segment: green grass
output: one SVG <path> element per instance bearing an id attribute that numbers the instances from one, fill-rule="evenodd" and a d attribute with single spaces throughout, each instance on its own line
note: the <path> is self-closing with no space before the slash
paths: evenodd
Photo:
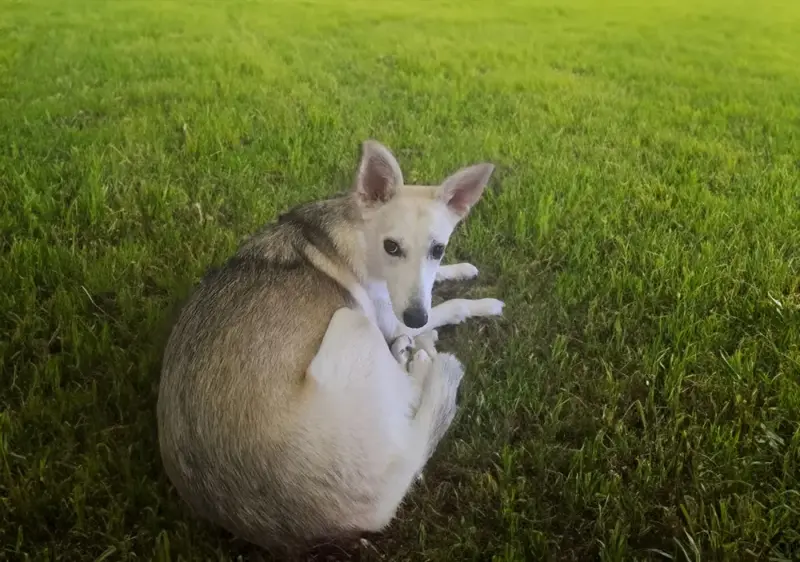
<path id="1" fill-rule="evenodd" d="M 158 458 L 155 411 L 160 355 L 174 308 L 208 267 L 223 260 L 245 235 L 293 204 L 339 190 L 350 182 L 361 140 L 375 136 L 396 151 L 409 181 L 437 181 L 461 165 L 489 159 L 498 165 L 494 187 L 457 235 L 448 260 L 467 259 L 482 268 L 482 283 L 468 291 L 505 299 L 506 320 L 461 326 L 443 343 L 469 364 L 457 422 L 394 525 L 360 553 L 365 560 L 656 560 L 789 559 L 800 554 L 800 41 L 800 7 L 796 2 L 567 0 L 437 1 L 143 0 L 0 0 L 0 560 L 232 560 L 249 552 L 228 535 L 193 518 L 167 483 Z"/>

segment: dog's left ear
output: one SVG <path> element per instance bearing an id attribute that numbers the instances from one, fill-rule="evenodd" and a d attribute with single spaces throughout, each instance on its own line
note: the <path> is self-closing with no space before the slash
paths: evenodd
<path id="1" fill-rule="evenodd" d="M 368 206 L 389 201 L 395 194 L 398 188 L 402 186 L 404 181 L 402 173 L 395 157 L 384 145 L 374 140 L 368 140 L 362 144 L 361 157 L 355 184 L 355 191 L 361 202 Z"/>
<path id="2" fill-rule="evenodd" d="M 494 170 L 494 165 L 489 163 L 483 163 L 463 168 L 450 176 L 442 183 L 439 192 L 440 199 L 446 203 L 451 210 L 461 218 L 465 217 L 473 206 L 480 198 Z"/>

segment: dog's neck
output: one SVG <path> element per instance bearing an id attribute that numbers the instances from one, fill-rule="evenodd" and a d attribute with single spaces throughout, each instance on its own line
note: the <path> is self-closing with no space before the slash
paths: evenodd
<path id="1" fill-rule="evenodd" d="M 369 279 L 366 255 L 366 242 L 364 234 L 357 224 L 348 223 L 330 233 L 332 241 L 338 251 L 338 255 L 341 260 L 341 264 L 347 267 L 363 286 Z"/>
<path id="2" fill-rule="evenodd" d="M 327 272 L 348 290 L 368 318 L 377 323 L 376 308 L 368 290 L 372 282 L 369 273 L 366 246 L 366 237 L 363 229 L 364 223 L 356 207 L 348 207 L 356 204 L 351 200 L 345 202 L 345 213 L 340 208 L 338 213 L 334 213 L 329 226 L 328 235 L 331 242 L 336 251 L 336 257 L 326 256 L 336 263 Z"/>
<path id="3" fill-rule="evenodd" d="M 351 192 L 300 206 L 286 213 L 279 221 L 302 233 L 305 243 L 302 248 L 298 248 L 314 265 L 348 289 L 360 303 L 363 299 L 364 290 L 371 282 L 367 256 L 367 249 L 364 218 L 359 204 Z"/>
<path id="4" fill-rule="evenodd" d="M 366 239 L 364 229 L 364 220 L 357 202 L 351 192 L 305 206 L 300 211 L 296 211 L 296 216 L 312 231 L 318 229 L 323 235 L 311 242 L 325 253 L 327 259 L 354 276 L 358 283 L 365 285 L 369 282 L 369 272 L 366 249 Z"/>

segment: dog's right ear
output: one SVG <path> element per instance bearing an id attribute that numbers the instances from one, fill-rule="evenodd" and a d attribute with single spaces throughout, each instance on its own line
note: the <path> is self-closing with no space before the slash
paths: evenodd
<path id="1" fill-rule="evenodd" d="M 374 140 L 368 140 L 362 144 L 361 159 L 358 170 L 354 189 L 361 203 L 367 206 L 388 202 L 395 194 L 397 189 L 403 185 L 403 177 L 398 162 L 390 151 L 382 144 Z"/>

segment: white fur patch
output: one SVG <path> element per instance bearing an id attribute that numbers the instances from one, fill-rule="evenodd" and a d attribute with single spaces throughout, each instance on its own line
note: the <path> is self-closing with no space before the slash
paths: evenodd
<path id="1" fill-rule="evenodd" d="M 452 280 L 461 280 L 472 279 L 478 276 L 479 270 L 474 265 L 467 263 L 457 263 L 459 264 L 444 265 L 439 268 L 436 278 L 437 282 Z"/>

